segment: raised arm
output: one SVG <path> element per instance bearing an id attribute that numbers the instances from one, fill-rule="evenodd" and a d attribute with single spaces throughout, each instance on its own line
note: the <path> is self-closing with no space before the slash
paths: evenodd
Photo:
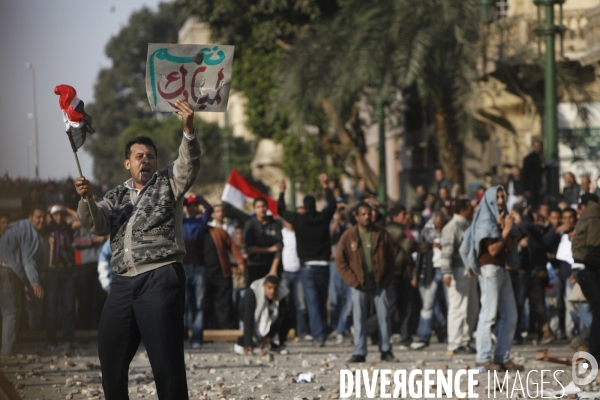
<path id="1" fill-rule="evenodd" d="M 213 211 L 213 207 L 212 206 L 204 197 L 200 195 L 198 198 L 199 203 L 203 206 L 205 210 L 201 217 L 200 218 L 202 221 L 203 226 L 207 226 L 206 225 L 210 219 Z"/>
<path id="2" fill-rule="evenodd" d="M 503 249 L 511 250 L 514 245 L 514 242 L 511 233 L 512 228 L 514 225 L 514 220 L 512 215 L 507 215 L 504 219 L 501 238 L 495 239 L 490 238 L 484 239 L 484 244 L 488 252 L 492 257 L 496 257 Z"/>
<path id="3" fill-rule="evenodd" d="M 319 179 L 321 186 L 325 193 L 325 197 L 328 205 L 323 211 L 323 212 L 328 219 L 332 219 L 336 211 L 336 207 L 337 203 L 332 190 L 328 186 L 328 179 L 327 175 L 323 173 L 324 174 L 320 174 Z"/>
<path id="4" fill-rule="evenodd" d="M 179 148 L 179 155 L 173 164 L 172 173 L 170 177 L 174 194 L 178 198 L 182 196 L 188 191 L 195 181 L 200 168 L 200 157 L 201 153 L 200 146 L 193 124 L 194 112 L 191 106 L 186 102 L 182 100 L 177 100 L 177 114 L 182 117 L 184 132 L 184 136 L 181 144 Z"/>
<path id="5" fill-rule="evenodd" d="M 298 214 L 295 212 L 288 211 L 286 207 L 285 199 L 286 183 L 284 179 L 280 183 L 280 192 L 278 200 L 278 212 L 279 216 L 288 222 L 294 225 L 296 218 Z"/>

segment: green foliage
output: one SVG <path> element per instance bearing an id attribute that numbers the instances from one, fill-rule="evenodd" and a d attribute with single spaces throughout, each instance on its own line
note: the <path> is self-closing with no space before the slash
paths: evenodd
<path id="1" fill-rule="evenodd" d="M 348 0 L 333 20 L 318 24 L 297 42 L 282 62 L 278 71 L 278 93 L 273 104 L 278 111 L 286 113 L 293 129 L 299 130 L 312 121 L 325 100 L 343 121 L 347 121 L 351 115 L 358 94 L 366 88 L 373 88 L 385 102 L 397 89 L 403 89 L 418 82 L 422 84 L 423 93 L 436 109 L 438 139 L 440 143 L 440 161 L 447 174 L 460 182 L 462 178 L 462 147 L 461 126 L 471 105 L 471 85 L 478 79 L 475 71 L 478 34 L 478 18 L 476 0 L 451 1 L 447 0 L 381 0 L 374 2 L 359 0 Z"/>
<path id="2" fill-rule="evenodd" d="M 248 99 L 246 106 L 247 126 L 258 139 L 277 137 L 287 129 L 287 121 L 282 114 L 278 114 L 272 119 L 271 102 L 276 90 L 276 86 L 273 76 L 283 50 L 275 49 L 270 52 L 245 46 L 241 51 L 241 57 L 233 63 L 233 77 L 236 87 L 240 88 Z"/>
<path id="3" fill-rule="evenodd" d="M 227 44 L 232 44 L 241 48 L 246 46 L 267 51 L 272 50 L 278 46 L 277 41 L 289 44 L 308 30 L 313 23 L 320 20 L 331 18 L 337 10 L 338 6 L 336 0 L 179 0 L 179 4 L 183 4 L 191 13 L 197 15 L 200 20 L 209 24 L 213 38 Z"/>
<path id="4" fill-rule="evenodd" d="M 309 30 L 310 26 L 317 21 L 331 18 L 338 9 L 337 2 L 330 0 L 180 0 L 183 5 L 202 20 L 208 22 L 214 40 L 237 46 L 233 68 L 233 87 L 243 92 L 248 99 L 246 107 L 247 126 L 258 139 L 280 137 L 287 128 L 287 121 L 284 115 L 270 112 L 272 99 L 276 89 L 276 84 L 273 77 L 286 48 Z"/>
<path id="5" fill-rule="evenodd" d="M 112 60 L 112 67 L 100 70 L 95 87 L 94 103 L 86 106 L 87 111 L 92 115 L 97 133 L 89 138 L 85 145 L 86 150 L 92 154 L 94 161 L 94 175 L 97 180 L 112 185 L 122 183 L 122 164 L 121 151 L 118 138 L 134 119 L 151 118 L 153 115 L 149 106 L 145 90 L 145 74 L 148 43 L 176 43 L 179 29 L 187 16 L 180 7 L 172 3 L 161 3 L 157 13 L 145 8 L 131 15 L 127 26 L 123 27 L 119 33 L 110 40 L 105 49 L 106 55 Z"/>
<path id="6" fill-rule="evenodd" d="M 283 143 L 282 167 L 286 174 L 299 184 L 302 192 L 320 195 L 322 192 L 319 182 L 315 177 L 324 172 L 332 179 L 338 179 L 341 175 L 343 169 L 341 165 L 335 165 L 331 146 L 319 136 L 299 135 L 287 134 L 278 138 L 278 142 Z M 343 158 L 337 158 L 338 161 Z"/>
<path id="7" fill-rule="evenodd" d="M 286 50 L 293 46 L 296 39 L 306 34 L 314 23 L 332 18 L 338 10 L 338 2 L 330 0 L 180 0 L 178 4 L 182 4 L 202 21 L 209 24 L 213 40 L 225 44 L 231 44 L 236 46 L 232 80 L 233 88 L 243 92 L 248 100 L 246 106 L 247 126 L 258 139 L 270 138 L 284 145 L 283 169 L 288 176 L 296 176 L 301 182 L 301 190 L 310 191 L 318 185 L 317 175 L 341 163 L 327 147 L 322 145 L 323 137 L 303 139 L 291 135 L 288 131 L 288 120 L 284 113 L 272 113 L 272 100 L 278 87 L 274 75 Z M 236 150 L 235 162 L 238 162 L 239 154 Z"/>

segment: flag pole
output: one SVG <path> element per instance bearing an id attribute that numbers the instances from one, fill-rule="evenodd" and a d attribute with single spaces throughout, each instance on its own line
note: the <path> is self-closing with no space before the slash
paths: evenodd
<path id="1" fill-rule="evenodd" d="M 80 177 L 84 177 L 83 176 L 80 164 L 78 157 L 77 148 L 75 144 L 70 131 L 66 131 L 67 134 L 69 138 L 70 143 L 72 147 L 74 156 L 77 166 L 79 174 Z M 94 216 L 92 210 L 89 196 L 86 195 L 86 201 L 90 215 L 92 219 L 92 222 L 95 224 Z"/>

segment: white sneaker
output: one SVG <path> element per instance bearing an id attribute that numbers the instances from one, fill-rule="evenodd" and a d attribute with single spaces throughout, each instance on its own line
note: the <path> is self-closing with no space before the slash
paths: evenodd
<path id="1" fill-rule="evenodd" d="M 411 343 L 410 348 L 413 350 L 420 350 L 426 347 L 426 343 L 420 341 L 416 341 Z"/>
<path id="2" fill-rule="evenodd" d="M 239 345 L 236 343 L 235 345 L 234 343 L 233 349 L 234 353 L 235 353 L 239 355 L 244 355 L 244 350 L 243 346 Z"/>
<path id="3" fill-rule="evenodd" d="M 338 345 L 340 345 L 344 343 L 344 336 L 341 334 L 336 334 L 335 339 L 335 343 Z"/>
<path id="4" fill-rule="evenodd" d="M 410 347 L 405 345 L 399 345 L 398 348 L 398 350 L 402 351 L 406 351 L 410 350 Z"/>
<path id="5" fill-rule="evenodd" d="M 304 336 L 303 339 L 305 341 L 312 341 L 314 340 L 313 336 L 312 336 L 309 334 L 308 334 Z"/>
<path id="6" fill-rule="evenodd" d="M 201 344 L 197 342 L 192 342 L 191 345 L 191 349 L 199 349 L 201 348 Z"/>

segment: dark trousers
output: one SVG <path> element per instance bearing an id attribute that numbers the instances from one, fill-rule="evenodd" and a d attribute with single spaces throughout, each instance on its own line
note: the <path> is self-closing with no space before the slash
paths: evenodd
<path id="1" fill-rule="evenodd" d="M 323 266 L 311 266 L 303 265 L 300 270 L 300 276 L 303 288 L 309 319 L 311 332 L 315 341 L 324 342 L 327 337 L 327 305 L 329 281 L 329 265 Z"/>
<path id="2" fill-rule="evenodd" d="M 271 265 L 251 265 L 253 266 L 248 266 L 247 271 L 247 286 L 249 287 L 251 283 L 266 276 L 269 272 L 271 268 Z"/>
<path id="3" fill-rule="evenodd" d="M 237 329 L 237 324 L 234 318 L 233 307 L 233 285 L 231 277 L 227 278 L 221 276 L 205 277 L 205 288 L 204 305 L 205 317 L 209 322 L 209 326 L 213 325 L 214 329 Z"/>
<path id="4" fill-rule="evenodd" d="M 87 330 L 98 327 L 98 321 L 93 322 L 94 314 L 94 297 L 96 293 L 95 286 L 100 285 L 98 280 L 97 263 L 87 263 L 75 267 L 75 297 L 76 301 L 75 324 L 76 329 Z"/>
<path id="5" fill-rule="evenodd" d="M 159 399 L 186 400 L 188 395 L 183 347 L 183 319 L 185 303 L 185 275 L 182 264 L 173 263 L 133 277 L 114 275 L 110 292 L 101 317 L 98 335 L 98 350 L 101 366 L 103 387 L 106 400 L 119 400 L 128 399 L 128 374 L 129 366 L 142 340 L 146 349 L 152 369 Z"/>
<path id="6" fill-rule="evenodd" d="M 46 328 L 47 344 L 52 346 L 56 345 L 56 335 L 59 319 L 62 324 L 62 343 L 72 342 L 74 335 L 74 273 L 73 268 L 49 268 L 46 273 L 44 299 L 45 297 Z"/>
<path id="7" fill-rule="evenodd" d="M 296 337 L 303 338 L 309 334 L 308 319 L 308 313 L 306 307 L 306 303 L 304 298 L 304 294 L 299 271 L 293 272 L 283 271 L 281 284 L 285 286 L 289 291 L 288 298 L 288 306 L 289 316 L 288 321 L 289 329 L 295 328 L 296 332 Z M 287 336 L 287 331 L 285 335 Z"/>
<path id="8" fill-rule="evenodd" d="M 9 267 L 0 267 L 0 316 L 1 338 L 1 355 L 10 355 L 15 354 L 23 301 L 23 284 L 19 277 Z"/>
<path id="9" fill-rule="evenodd" d="M 527 271 L 512 269 L 508 271 L 510 276 L 518 315 L 517 324 L 517 328 L 515 332 L 515 339 L 520 342 L 522 339 L 521 333 L 528 330 L 528 326 L 526 324 L 524 313 L 524 307 L 526 299 L 527 299 L 528 281 Z"/>
<path id="10" fill-rule="evenodd" d="M 533 332 L 539 335 L 543 335 L 543 329 L 547 329 L 548 322 L 546 310 L 545 297 L 545 288 L 549 283 L 548 275 L 546 270 L 540 269 L 528 272 L 527 291 L 530 304 L 530 324 L 533 328 Z"/>
<path id="11" fill-rule="evenodd" d="M 577 274 L 577 280 L 591 308 L 593 316 L 589 334 L 589 353 L 598 360 L 600 359 L 600 276 L 600 272 L 592 270 L 586 267 Z"/>
<path id="12" fill-rule="evenodd" d="M 401 337 L 401 345 L 410 345 L 412 341 L 412 335 L 415 334 L 418 326 L 421 304 L 420 294 L 417 288 L 415 288 L 410 284 L 410 280 L 404 277 L 398 275 L 394 277 L 393 285 L 388 288 L 388 298 L 390 310 L 390 314 L 394 319 L 394 315 L 398 310 L 399 316 L 397 323 L 392 322 L 392 333 L 399 333 Z"/>

